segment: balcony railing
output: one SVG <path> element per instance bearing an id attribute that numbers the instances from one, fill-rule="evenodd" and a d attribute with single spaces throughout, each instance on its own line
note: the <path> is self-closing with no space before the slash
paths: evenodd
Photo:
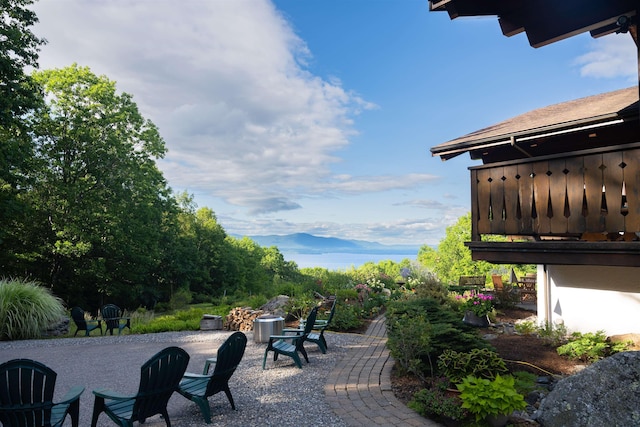
<path id="1" fill-rule="evenodd" d="M 640 231 L 640 147 L 636 144 L 594 152 L 573 153 L 569 156 L 558 156 L 475 167 L 471 168 L 472 218 L 473 241 L 480 241 L 481 234 L 493 234 L 544 237 L 581 237 L 591 233 L 610 234 L 635 237 L 635 233 Z"/>

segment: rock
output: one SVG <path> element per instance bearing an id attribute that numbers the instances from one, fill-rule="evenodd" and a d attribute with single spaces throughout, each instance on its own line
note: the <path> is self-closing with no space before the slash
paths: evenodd
<path id="1" fill-rule="evenodd" d="M 70 322 L 68 317 L 63 316 L 56 322 L 49 326 L 46 330 L 42 332 L 42 336 L 46 337 L 55 336 L 54 337 L 67 335 L 69 332 Z"/>
<path id="2" fill-rule="evenodd" d="M 262 310 L 277 316 L 285 317 L 286 315 L 284 310 L 284 306 L 286 305 L 289 300 L 289 296 L 284 295 L 280 295 L 272 299 L 259 308 Z"/>
<path id="3" fill-rule="evenodd" d="M 628 350 L 640 350 L 640 334 L 632 333 L 627 334 L 616 335 L 609 337 L 609 338 L 612 343 L 616 343 L 620 342 L 625 343 L 630 343 Z"/>
<path id="4" fill-rule="evenodd" d="M 593 364 L 576 374 L 560 380 L 549 394 L 542 402 L 535 416 L 538 422 L 543 426 L 583 427 L 624 426 L 640 425 L 640 352 L 622 352 L 606 358 Z"/>

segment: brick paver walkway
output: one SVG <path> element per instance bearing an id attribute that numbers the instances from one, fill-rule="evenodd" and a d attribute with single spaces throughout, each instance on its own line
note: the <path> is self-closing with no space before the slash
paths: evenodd
<path id="1" fill-rule="evenodd" d="M 350 426 L 419 426 L 440 427 L 441 425 L 425 418 L 408 408 L 394 396 L 391 386 L 390 375 L 394 363 L 386 346 L 387 336 L 384 316 L 380 316 L 372 322 L 365 334 L 365 339 L 354 348 L 350 349 L 346 356 L 338 363 L 330 375 L 325 386 L 325 393 L 327 402 L 334 412 Z"/>

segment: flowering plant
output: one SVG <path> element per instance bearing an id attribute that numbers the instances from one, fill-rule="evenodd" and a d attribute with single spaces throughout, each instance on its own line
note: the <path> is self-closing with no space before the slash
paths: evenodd
<path id="1" fill-rule="evenodd" d="M 492 295 L 487 294 L 477 293 L 478 294 L 460 295 L 456 296 L 456 299 L 462 301 L 462 307 L 463 311 L 471 311 L 478 316 L 484 316 L 488 314 L 493 311 L 494 305 L 494 299 Z"/>

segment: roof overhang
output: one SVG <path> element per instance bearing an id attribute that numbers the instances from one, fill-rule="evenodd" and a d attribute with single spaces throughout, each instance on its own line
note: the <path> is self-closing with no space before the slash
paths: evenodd
<path id="1" fill-rule="evenodd" d="M 638 123 L 638 87 L 631 87 L 626 89 L 588 97 L 534 110 L 431 148 L 432 154 L 446 160 L 467 152 L 475 159 L 482 159 L 484 163 L 514 159 L 535 157 L 629 142 L 637 141 L 640 133 Z M 610 138 L 615 133 L 615 139 Z"/>
<path id="2" fill-rule="evenodd" d="M 637 45 L 637 18 L 638 2 L 634 0 L 600 0 L 596 1 L 574 0 L 429 0 L 430 11 L 446 11 L 451 19 L 474 16 L 497 16 L 502 32 L 505 36 L 511 36 L 525 32 L 531 46 L 537 48 L 589 31 L 594 38 L 617 32 L 630 32 Z"/>

